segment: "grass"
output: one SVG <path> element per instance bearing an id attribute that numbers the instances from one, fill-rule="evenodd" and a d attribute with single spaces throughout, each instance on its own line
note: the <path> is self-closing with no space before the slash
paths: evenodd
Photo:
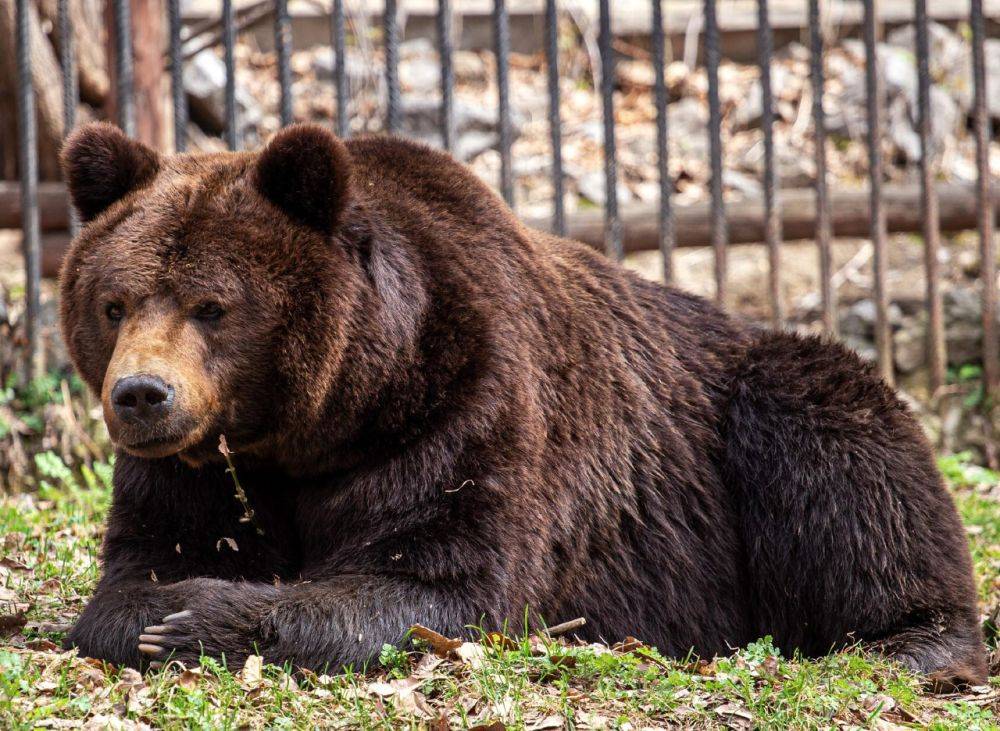
<path id="1" fill-rule="evenodd" d="M 1000 678 L 959 696 L 927 694 L 920 678 L 880 658 L 854 650 L 815 660 L 781 657 L 766 637 L 727 657 L 709 661 L 670 660 L 638 642 L 611 647 L 573 643 L 558 638 L 486 636 L 438 655 L 420 642 L 403 650 L 385 647 L 378 672 L 319 675 L 260 665 L 255 657 L 244 668 L 227 668 L 207 658 L 196 668 L 171 667 L 145 676 L 61 651 L 59 643 L 92 590 L 98 573 L 96 558 L 110 493 L 110 466 L 81 443 L 56 438 L 47 450 L 43 438 L 31 456 L 30 491 L 0 495 L 0 638 L 0 728 L 53 727 L 271 728 L 288 727 L 405 728 L 639 728 L 657 727 L 816 728 L 825 727 L 973 729 L 1000 728 Z M 1000 603 L 1000 475 L 971 464 L 967 454 L 940 459 L 969 534 L 990 641 L 996 644 L 996 608 Z M 54 407 L 64 413 L 68 404 L 19 401 L 10 393 L 3 403 L 18 419 Z"/>

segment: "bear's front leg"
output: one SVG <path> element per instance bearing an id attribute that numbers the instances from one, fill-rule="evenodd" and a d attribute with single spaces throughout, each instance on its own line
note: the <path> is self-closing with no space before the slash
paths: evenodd
<path id="1" fill-rule="evenodd" d="M 211 578 L 195 578 L 179 582 L 188 598 L 180 609 L 160 616 L 151 621 L 134 640 L 135 649 L 149 661 L 150 667 L 156 668 L 169 660 L 176 660 L 190 666 L 197 663 L 201 655 L 224 659 L 229 666 L 236 668 L 241 666 L 248 655 L 259 652 L 262 645 L 264 619 L 275 606 L 281 591 L 269 584 L 229 581 Z"/>
<path id="2" fill-rule="evenodd" d="M 475 608 L 465 592 L 429 588 L 397 577 L 359 576 L 355 575 L 279 587 L 197 578 L 183 584 L 197 582 L 199 590 L 190 593 L 190 601 L 181 611 L 165 616 L 159 623 L 145 627 L 136 646 L 156 667 L 171 659 L 194 665 L 202 654 L 222 659 L 232 668 L 239 668 L 249 654 L 261 654 L 268 663 L 287 664 L 319 671 L 350 666 L 359 668 L 377 656 L 384 644 L 399 644 L 413 624 L 422 624 L 451 636 L 465 633 L 465 626 L 486 617 L 484 608 Z"/>
<path id="3" fill-rule="evenodd" d="M 67 635 L 63 646 L 69 648 L 77 648 L 81 656 L 97 658 L 119 665 L 139 667 L 141 658 L 135 640 L 142 628 L 166 614 L 178 611 L 189 602 L 184 587 L 178 584 L 156 583 L 148 580 L 114 581 L 103 580 Z"/>

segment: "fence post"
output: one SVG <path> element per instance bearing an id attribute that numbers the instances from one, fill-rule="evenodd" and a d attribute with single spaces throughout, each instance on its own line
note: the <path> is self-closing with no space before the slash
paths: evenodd
<path id="1" fill-rule="evenodd" d="M 672 211 L 672 194 L 673 182 L 669 174 L 669 162 L 668 97 L 665 78 L 665 31 L 663 25 L 662 0 L 652 0 L 652 43 L 654 74 L 654 90 L 656 110 L 657 144 L 657 158 L 659 194 L 658 245 L 662 258 L 662 272 L 665 284 L 671 284 L 673 280 L 673 252 L 675 245 Z"/>
<path id="2" fill-rule="evenodd" d="M 38 165 L 37 136 L 30 42 L 30 15 L 32 8 L 29 0 L 16 0 L 15 14 L 18 99 L 19 157 L 21 192 L 22 247 L 25 267 L 25 317 L 27 344 L 25 374 L 28 381 L 39 375 L 43 367 L 40 325 L 40 233 L 38 203 Z"/>
<path id="3" fill-rule="evenodd" d="M 970 20 L 972 31 L 972 44 L 974 87 L 974 124 L 976 144 L 978 224 L 980 244 L 981 275 L 983 288 L 982 305 L 984 395 L 988 408 L 992 408 L 1000 381 L 1000 365 L 998 351 L 997 317 L 996 258 L 994 239 L 994 221 L 995 211 L 992 204 L 989 158 L 989 148 L 991 136 L 987 102 L 986 70 L 984 52 L 985 24 L 982 0 L 972 0 Z"/>
<path id="4" fill-rule="evenodd" d="M 825 76 L 824 71 L 824 44 L 819 0 L 809 0 L 810 52 L 810 72 L 812 96 L 812 110 L 814 137 L 815 185 L 816 212 L 815 235 L 818 252 L 823 327 L 827 332 L 835 336 L 838 330 L 837 299 L 832 282 L 832 218 L 827 183 L 825 111 L 823 105 Z"/>
<path id="5" fill-rule="evenodd" d="M 600 85 L 603 109 L 605 187 L 605 253 L 614 260 L 619 262 L 624 255 L 621 226 L 618 205 L 616 137 L 614 107 L 615 61 L 612 40 L 611 15 L 609 0 L 599 0 L 599 31 L 598 42 L 601 61 Z"/>
<path id="6" fill-rule="evenodd" d="M 511 151 L 512 137 L 509 90 L 509 60 L 510 46 L 509 23 L 505 0 L 494 0 L 493 20 L 494 24 L 494 37 L 498 98 L 498 113 L 500 168 L 500 188 L 502 196 L 509 206 L 514 207 L 513 165 Z"/>
<path id="7" fill-rule="evenodd" d="M 710 188 L 711 200 L 711 225 L 715 262 L 716 301 L 721 307 L 726 304 L 727 282 L 728 235 L 723 194 L 723 186 L 721 111 L 718 72 L 720 61 L 720 43 L 716 9 L 716 0 L 704 0 L 704 13 L 706 60 L 708 83 L 710 162 L 711 170 Z"/>

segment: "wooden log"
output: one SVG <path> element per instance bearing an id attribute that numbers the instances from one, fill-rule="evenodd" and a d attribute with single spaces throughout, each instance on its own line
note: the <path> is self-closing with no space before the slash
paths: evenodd
<path id="1" fill-rule="evenodd" d="M 41 182 L 38 187 L 38 196 L 41 227 L 43 231 L 66 231 L 69 227 L 69 214 L 68 201 L 65 184 L 59 182 Z M 13 181 L 0 181 L 0 228 L 21 228 L 21 219 L 20 184 Z"/>
<path id="2" fill-rule="evenodd" d="M 103 23 L 103 0 L 69 0 L 70 15 L 78 75 L 79 91 L 82 100 L 95 107 L 101 107 L 105 103 L 109 88 L 109 83 L 105 53 L 105 29 Z M 57 52 L 61 52 L 61 39 L 58 31 L 57 0 L 38 0 L 38 8 L 42 17 L 53 29 L 50 35 L 52 43 Z"/>
<path id="3" fill-rule="evenodd" d="M 29 3 L 30 60 L 35 96 L 39 165 L 39 175 L 42 180 L 57 180 L 60 174 L 58 155 L 61 145 L 63 126 L 62 73 L 53 48 L 43 32 L 37 7 Z M 8 120 L 2 127 L 5 137 L 0 143 L 3 147 L 4 175 L 9 174 L 11 165 L 7 162 L 16 159 L 18 135 L 6 136 L 10 120 L 16 119 L 16 63 L 14 43 L 5 41 L 15 39 L 15 5 L 13 0 L 0 0 L 0 39 L 6 39 L 0 46 L 0 116 Z"/>
<path id="4" fill-rule="evenodd" d="M 832 191 L 831 200 L 834 234 L 841 237 L 865 237 L 869 234 L 870 221 L 867 188 Z M 976 203 L 972 185 L 950 183 L 937 185 L 940 209 L 940 223 L 943 231 L 952 232 L 976 228 Z M 814 236 L 816 215 L 814 192 L 810 189 L 794 189 L 779 192 L 784 240 L 810 239 Z M 921 232 L 920 190 L 917 185 L 884 186 L 884 205 L 889 232 Z M 646 204 L 633 204 L 622 208 L 625 251 L 630 252 L 656 249 L 658 245 L 658 206 Z M 726 207 L 730 244 L 760 243 L 764 241 L 764 216 L 762 199 L 728 200 Z M 702 246 L 711 244 L 709 202 L 674 206 L 676 239 L 679 246 Z M 567 220 L 567 236 L 600 248 L 603 244 L 603 211 L 596 209 L 574 213 Z M 549 217 L 525 220 L 529 226 L 545 230 L 550 227 Z M 1000 206 L 1000 186 L 993 185 L 993 208 Z"/>
<path id="5" fill-rule="evenodd" d="M 157 150 L 166 150 L 168 139 L 167 132 L 170 120 L 166 119 L 164 99 L 166 90 L 163 60 L 165 56 L 167 35 L 165 25 L 166 10 L 164 0 L 132 0 L 132 17 L 134 48 L 134 68 L 136 124 L 136 138 Z"/>
<path id="6" fill-rule="evenodd" d="M 833 228 L 836 236 L 865 238 L 869 233 L 868 195 L 865 189 L 835 191 L 832 195 Z M 941 231 L 950 232 L 974 229 L 977 221 L 975 199 L 972 187 L 965 184 L 938 184 Z M 920 233 L 922 227 L 919 188 L 915 185 L 898 185 L 884 187 L 888 231 Z M 814 235 L 815 219 L 814 193 L 808 189 L 781 191 L 782 228 L 785 240 L 811 239 Z M 655 205 L 642 204 L 622 207 L 625 251 L 632 252 L 657 249 L 658 210 Z M 731 244 L 761 243 L 764 239 L 763 204 L 758 199 L 726 202 Z M 677 241 L 679 246 L 703 246 L 711 243 L 708 203 L 675 206 Z M 39 187 L 39 204 L 42 229 L 46 231 L 61 231 L 69 227 L 65 186 L 60 183 L 42 183 Z M 567 219 L 568 236 L 598 248 L 603 247 L 603 213 L 599 210 L 578 212 Z M 0 228 L 20 228 L 20 205 L 19 184 L 0 180 Z M 547 218 L 525 220 L 530 227 L 547 230 L 551 221 Z M 1000 184 L 992 187 L 994 209 L 1000 209 Z"/>

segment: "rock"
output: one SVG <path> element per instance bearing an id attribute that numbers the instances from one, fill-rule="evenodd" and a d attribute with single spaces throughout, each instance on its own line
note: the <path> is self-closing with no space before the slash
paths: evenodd
<path id="1" fill-rule="evenodd" d="M 926 361 L 926 333 L 925 328 L 918 320 L 908 319 L 893 336 L 893 354 L 895 366 L 898 371 L 905 374 L 913 373 L 923 367 Z"/>
<path id="2" fill-rule="evenodd" d="M 748 90 L 746 95 L 738 104 L 734 106 L 730 114 L 730 121 L 734 131 L 759 127 L 762 121 L 763 111 L 763 91 L 759 80 L 755 80 Z M 772 89 L 772 99 L 776 97 Z M 775 76 L 772 72 L 772 81 Z"/>
<path id="3" fill-rule="evenodd" d="M 605 179 L 603 170 L 585 172 L 575 177 L 578 190 L 582 197 L 598 206 L 604 206 L 606 202 L 606 196 Z M 622 182 L 618 180 L 617 191 L 619 205 L 624 205 L 631 202 L 633 197 L 631 192 Z"/>
<path id="4" fill-rule="evenodd" d="M 918 78 L 916 66 L 916 59 L 912 51 L 883 43 L 877 45 L 877 54 L 884 91 L 890 99 L 902 95 L 912 109 L 916 110 L 918 91 Z"/>
<path id="5" fill-rule="evenodd" d="M 456 140 L 454 154 L 458 159 L 468 162 L 483 152 L 496 146 L 500 140 L 497 130 L 497 113 L 495 108 L 474 106 L 457 99 L 454 109 Z M 440 102 L 434 98 L 428 98 L 424 95 L 407 95 L 402 96 L 402 134 L 419 140 L 436 147 L 442 144 L 440 128 Z M 512 114 L 512 132 L 515 140 L 521 133 L 522 120 L 515 110 Z"/>
<path id="6" fill-rule="evenodd" d="M 425 94 L 440 89 L 441 80 L 439 60 L 434 48 L 427 38 L 419 38 L 403 43 L 400 47 L 400 56 L 399 73 L 400 85 L 404 93 Z"/>
<path id="7" fill-rule="evenodd" d="M 752 198 L 762 198 L 763 194 L 763 189 L 761 183 L 756 179 L 744 173 L 728 168 L 724 168 L 722 178 L 724 187 L 736 192 L 745 197 Z"/>
<path id="8" fill-rule="evenodd" d="M 982 317 L 982 301 L 980 293 L 971 287 L 965 286 L 947 287 L 943 294 L 943 305 L 946 323 L 949 325 L 957 323 L 965 323 L 980 324 Z"/>
<path id="9" fill-rule="evenodd" d="M 428 59 L 415 59 L 400 64 L 399 71 L 400 86 L 403 91 L 416 94 L 424 94 L 439 90 L 441 82 L 440 68 L 436 61 Z"/>
<path id="10" fill-rule="evenodd" d="M 349 49 L 345 61 L 345 69 L 349 96 L 357 95 L 374 74 L 370 63 L 366 62 L 361 54 Z M 318 50 L 313 59 L 312 68 L 318 79 L 328 82 L 334 78 L 336 67 L 336 56 L 333 49 L 328 46 Z"/>
<path id="11" fill-rule="evenodd" d="M 707 107 L 700 101 L 689 96 L 667 105 L 669 134 L 682 139 L 696 136 L 705 137 L 707 133 L 708 116 Z"/>
<path id="12" fill-rule="evenodd" d="M 884 130 L 893 143 L 895 156 L 901 160 L 909 162 L 919 161 L 921 154 L 920 138 L 911 119 L 909 106 L 905 98 L 901 96 L 892 98 L 885 113 Z"/>
<path id="13" fill-rule="evenodd" d="M 843 335 L 842 342 L 845 346 L 856 352 L 864 361 L 877 362 L 877 350 L 871 342 L 862 338 L 847 335 Z"/>
<path id="14" fill-rule="evenodd" d="M 943 296 L 943 301 L 946 329 L 946 338 L 949 364 L 958 366 L 970 363 L 978 363 L 982 361 L 982 300 L 980 292 L 971 286 L 956 286 L 945 289 Z M 1000 314 L 997 322 L 1000 324 Z"/>
<path id="15" fill-rule="evenodd" d="M 876 309 L 874 300 L 864 299 L 856 302 L 850 306 L 846 314 L 842 316 L 840 327 L 841 332 L 846 336 L 852 336 L 870 341 L 873 337 L 876 317 Z M 902 312 L 898 306 L 891 303 L 888 309 L 890 327 L 895 328 L 902 323 Z"/>
<path id="16" fill-rule="evenodd" d="M 485 83 L 487 78 L 487 68 L 481 55 L 471 51 L 457 50 L 453 55 L 453 68 L 456 80 L 467 83 Z"/>
<path id="17" fill-rule="evenodd" d="M 971 79 L 971 58 L 970 47 L 959 35 L 943 25 L 931 21 L 928 26 L 930 51 L 929 68 L 933 82 L 954 97 L 967 92 L 967 81 Z M 911 53 L 915 53 L 915 26 L 911 24 L 896 29 L 889 33 L 886 40 L 889 45 L 905 49 Z"/>
<path id="18" fill-rule="evenodd" d="M 225 98 L 226 70 L 224 62 L 210 50 L 204 50 L 193 57 L 184 67 L 184 85 L 189 104 L 191 117 L 200 127 L 213 134 L 222 134 L 225 129 Z M 238 137 L 243 140 L 245 145 L 253 145 L 257 141 L 247 138 L 249 133 L 256 130 L 262 119 L 262 113 L 254 98 L 237 84 L 236 94 Z"/>
<path id="19" fill-rule="evenodd" d="M 982 361 L 982 331 L 980 325 L 962 322 L 947 326 L 945 336 L 948 362 L 950 366 L 956 367 L 972 363 L 978 363 Z"/>
<path id="20" fill-rule="evenodd" d="M 619 84 L 643 90 L 653 89 L 655 82 L 655 74 L 653 66 L 647 62 L 631 60 L 621 60 L 616 65 L 616 73 Z"/>

